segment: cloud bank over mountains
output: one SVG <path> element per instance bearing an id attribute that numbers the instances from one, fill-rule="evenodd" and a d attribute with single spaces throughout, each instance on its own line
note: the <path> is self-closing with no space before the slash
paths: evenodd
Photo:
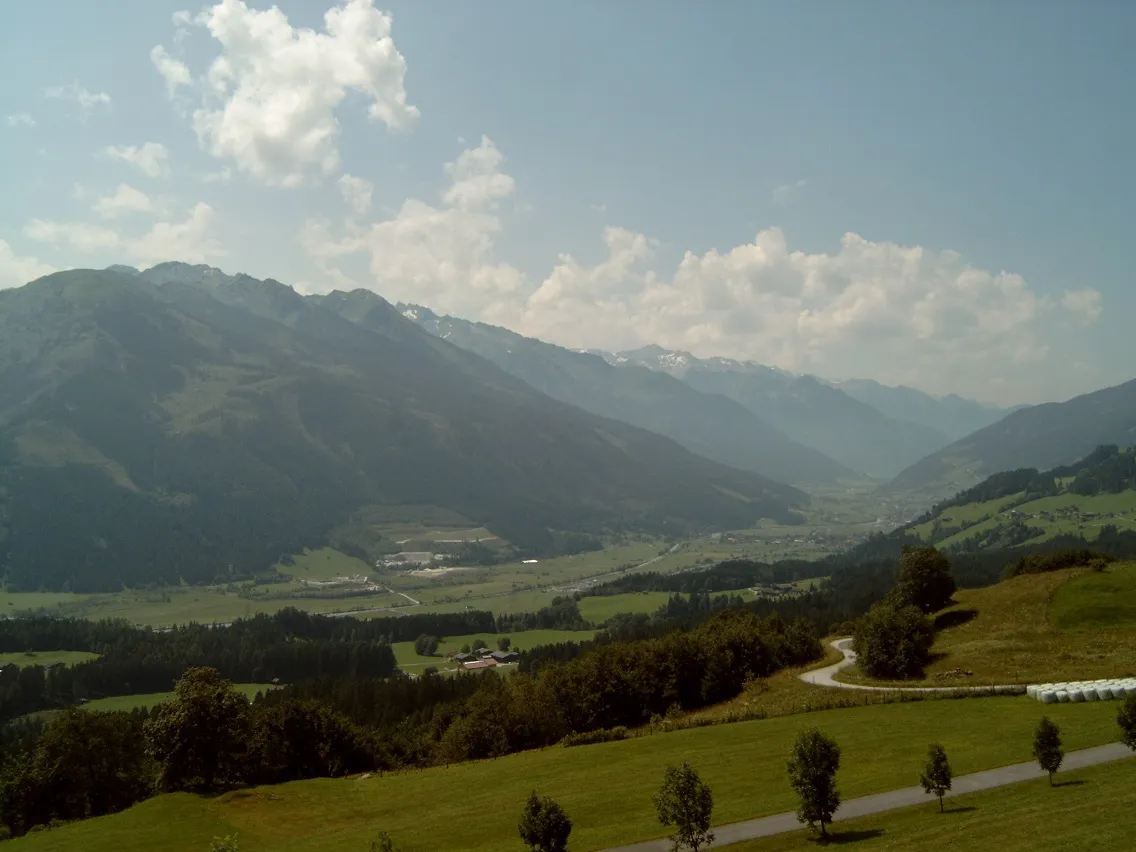
<path id="1" fill-rule="evenodd" d="M 657 239 L 613 221 L 595 235 L 603 257 L 590 265 L 565 251 L 539 271 L 511 264 L 504 242 L 524 200 L 524 188 L 509 173 L 506 153 L 486 134 L 439 167 L 434 197 L 405 199 L 392 210 L 372 203 L 383 187 L 343 168 L 344 115 L 352 113 L 387 134 L 413 134 L 421 116 L 407 87 L 408 63 L 395 43 L 393 18 L 369 0 L 347 0 L 326 10 L 320 30 L 295 26 L 279 8 L 257 9 L 242 0 L 223 0 L 197 12 L 178 12 L 169 43 L 144 46 L 171 109 L 197 140 L 198 152 L 219 169 L 196 184 L 200 198 L 172 197 L 160 188 L 183 166 L 163 140 L 128 140 L 93 153 L 112 165 L 86 220 L 29 219 L 22 233 L 51 263 L 0 242 L 0 287 L 19 285 L 58 266 L 174 260 L 242 265 L 241 245 L 229 241 L 219 224 L 227 210 L 206 193 L 231 182 L 253 200 L 266 191 L 265 204 L 288 205 L 290 193 L 329 186 L 337 203 L 311 211 L 299 233 L 278 236 L 301 247 L 310 267 L 289 280 L 310 291 L 366 287 L 390 300 L 423 304 L 438 312 L 489 322 L 570 347 L 625 349 L 653 343 L 705 357 L 719 355 L 837 378 L 860 376 L 1000 401 L 1042 397 L 1055 366 L 1070 363 L 1077 344 L 1104 311 L 1100 292 L 1077 283 L 1060 292 L 1041 292 L 1014 272 L 979 268 L 949 249 L 904 245 L 855 233 L 833 234 L 831 248 L 810 253 L 794 247 L 790 234 L 771 224 L 738 246 L 685 252 L 677 263 L 664 264 Z M 116 102 L 113 95 L 74 84 L 49 90 L 47 98 L 78 106 L 81 121 L 94 122 Z M 774 188 L 774 200 L 785 207 L 807 186 L 804 179 Z M 211 61 L 195 63 L 189 43 L 208 45 Z M 9 125 L 32 133 L 34 122 L 9 119 Z M 137 188 L 124 172 L 151 185 Z M 809 181 L 810 197 L 822 191 Z"/>

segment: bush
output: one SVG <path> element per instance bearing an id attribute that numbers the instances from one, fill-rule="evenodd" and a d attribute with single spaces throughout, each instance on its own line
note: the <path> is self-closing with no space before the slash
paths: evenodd
<path id="1" fill-rule="evenodd" d="M 884 602 L 874 608 L 858 621 L 854 642 L 860 668 L 871 676 L 879 678 L 902 679 L 920 677 L 930 658 L 930 651 L 935 637 L 931 621 L 915 606 L 897 606 Z"/>
<path id="2" fill-rule="evenodd" d="M 561 741 L 561 746 L 570 747 L 623 740 L 628 739 L 630 735 L 628 729 L 622 725 L 608 729 L 601 729 L 589 732 L 568 734 Z"/>

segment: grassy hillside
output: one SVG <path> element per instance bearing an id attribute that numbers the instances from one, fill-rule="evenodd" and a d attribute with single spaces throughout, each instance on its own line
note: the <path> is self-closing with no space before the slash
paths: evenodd
<path id="1" fill-rule="evenodd" d="M 792 739 L 803 726 L 816 724 L 836 737 L 844 750 L 839 782 L 843 796 L 852 797 L 910 785 L 921 765 L 929 736 L 943 742 L 959 774 L 1029 759 L 1031 736 L 1042 709 L 1034 701 L 1020 697 L 931 701 L 856 708 L 681 731 L 613 743 L 567 749 L 556 747 L 494 760 L 370 778 L 307 781 L 230 793 L 213 799 L 177 793 L 150 800 L 122 814 L 79 823 L 11 841 L 12 852 L 57 852 L 79 848 L 92 852 L 202 852 L 212 837 L 237 832 L 243 852 L 341 852 L 366 849 L 379 830 L 386 830 L 406 852 L 499 852 L 523 848 L 515 832 L 519 809 L 533 787 L 559 800 L 574 821 L 572 849 L 591 850 L 662 835 L 650 802 L 667 764 L 690 759 L 715 792 L 715 822 L 729 822 L 793 809 L 794 799 L 785 780 L 784 762 Z M 1103 703 L 1057 705 L 1045 709 L 1061 727 L 1069 750 L 1116 740 L 1115 707 Z"/>
<path id="2" fill-rule="evenodd" d="M 957 491 L 997 472 L 1028 468 L 1044 470 L 1071 463 L 1082 458 L 1099 446 L 1112 444 L 1126 446 L 1136 443 L 1136 385 L 1135 381 L 1076 397 L 1066 402 L 1041 405 L 1016 411 L 994 424 L 978 431 L 920 460 L 898 474 L 889 486 L 894 490 L 917 490 L 935 494 Z"/>
<path id="3" fill-rule="evenodd" d="M 1136 786 L 1136 759 L 1061 774 L 1060 786 L 1051 789 L 1045 780 L 1030 781 L 990 791 L 965 795 L 948 800 L 947 813 L 940 815 L 937 803 L 841 822 L 832 829 L 835 843 L 854 843 L 857 850 L 947 850 L 996 849 L 1002 852 L 1065 852 L 1070 849 L 1103 848 L 1128 848 L 1136 825 L 1133 790 Z M 813 834 L 804 831 L 730 846 L 731 852 L 793 852 L 818 848 Z"/>
<path id="4" fill-rule="evenodd" d="M 156 583 L 200 583 L 269 572 L 280 557 L 336 542 L 368 560 L 399 545 L 377 532 L 358 528 L 372 506 L 431 506 L 450 511 L 529 552 L 550 555 L 594 543 L 578 535 L 635 529 L 674 534 L 693 529 L 751 527 L 761 516 L 792 521 L 791 507 L 808 499 L 794 488 L 697 457 L 669 439 L 553 401 L 486 361 L 419 330 L 374 294 L 339 311 L 301 297 L 283 284 L 172 263 L 139 275 L 75 269 L 0 294 L 0 568 L 13 589 L 99 591 Z"/>
<path id="5" fill-rule="evenodd" d="M 959 590 L 955 596 L 956 604 L 937 615 L 941 623 L 962 622 L 938 631 L 932 651 L 934 660 L 927 670 L 927 685 L 1026 683 L 1136 675 L 1136 562 L 1116 564 L 1099 573 L 1078 569 L 1015 577 L 988 588 Z M 966 677 L 942 677 L 958 669 L 973 673 Z M 854 669 L 843 677 L 855 681 L 864 680 Z"/>

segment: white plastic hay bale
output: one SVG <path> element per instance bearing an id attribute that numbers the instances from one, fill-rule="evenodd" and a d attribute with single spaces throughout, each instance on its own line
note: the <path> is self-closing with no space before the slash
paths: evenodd
<path id="1" fill-rule="evenodd" d="M 1084 701 L 1095 701 L 1099 700 L 1098 688 L 1094 685 L 1088 685 L 1083 690 Z"/>
<path id="2" fill-rule="evenodd" d="M 1026 689 L 1027 695 L 1032 698 L 1037 698 L 1037 693 L 1040 689 L 1039 685 L 1028 685 Z"/>
<path id="3" fill-rule="evenodd" d="M 1076 688 L 1068 690 L 1069 701 L 1075 703 L 1085 701 L 1083 689 L 1079 688 Z"/>
<path id="4" fill-rule="evenodd" d="M 1112 696 L 1116 699 L 1124 699 L 1128 691 L 1126 687 L 1123 683 L 1115 683 L 1112 688 Z"/>
<path id="5" fill-rule="evenodd" d="M 1105 682 L 1107 683 L 1102 684 L 1097 687 L 1097 692 L 1099 700 L 1110 700 L 1114 697 L 1112 692 L 1113 687 L 1111 683 Z"/>
<path id="6" fill-rule="evenodd" d="M 1058 699 L 1055 690 L 1045 689 L 1047 690 L 1042 690 L 1037 693 L 1037 698 L 1044 704 L 1056 703 Z"/>
<path id="7" fill-rule="evenodd" d="M 1062 703 L 1066 703 L 1070 701 L 1070 696 L 1068 691 L 1064 689 L 1059 690 L 1055 691 L 1055 695 L 1057 702 Z"/>

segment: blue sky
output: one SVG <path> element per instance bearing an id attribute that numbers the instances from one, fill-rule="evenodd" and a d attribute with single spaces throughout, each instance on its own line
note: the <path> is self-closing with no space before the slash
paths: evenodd
<path id="1" fill-rule="evenodd" d="M 1136 314 L 1128 234 L 1136 217 L 1136 64 L 1126 40 L 1136 26 L 1136 5 L 1041 2 L 713 2 L 438 3 L 329 0 L 280 2 L 278 14 L 259 0 L 186 6 L 181 0 L 43 0 L 8 9 L 0 50 L 0 286 L 16 286 L 51 269 L 180 259 L 273 277 L 307 291 L 357 287 L 574 346 L 627 348 L 651 342 L 700 354 L 747 358 L 833 378 L 860 376 L 1007 403 L 1058 399 L 1132 378 L 1134 355 L 1127 319 Z"/>

